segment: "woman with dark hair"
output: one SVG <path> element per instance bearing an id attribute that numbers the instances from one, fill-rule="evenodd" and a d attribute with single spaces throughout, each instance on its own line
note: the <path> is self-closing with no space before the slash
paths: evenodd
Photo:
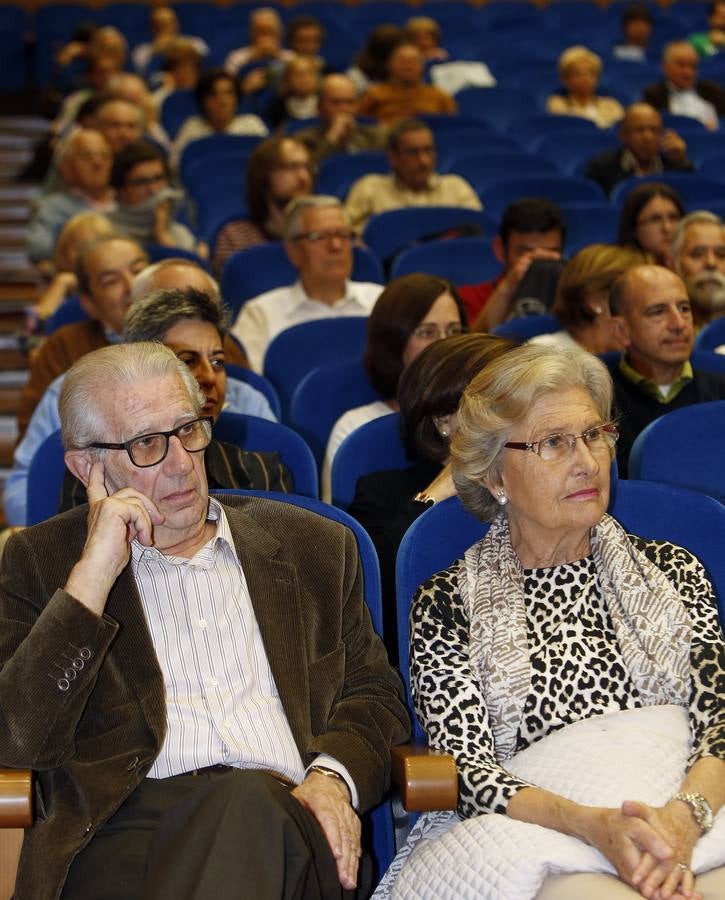
<path id="1" fill-rule="evenodd" d="M 220 231 L 215 246 L 213 258 L 213 268 L 219 275 L 227 259 L 241 249 L 275 240 L 281 240 L 285 206 L 295 197 L 313 193 L 313 168 L 310 152 L 303 143 L 292 137 L 278 136 L 263 141 L 254 149 L 247 163 L 246 184 L 247 218 L 227 222 Z"/>
<path id="2" fill-rule="evenodd" d="M 622 246 L 628 246 L 651 254 L 657 264 L 673 268 L 672 250 L 672 242 L 678 222 L 686 213 L 684 205 L 676 191 L 668 185 L 660 182 L 646 182 L 632 189 L 625 199 L 621 212 L 619 222 L 618 243 Z"/>
<path id="3" fill-rule="evenodd" d="M 391 281 L 379 297 L 368 319 L 367 344 L 363 359 L 363 364 L 370 383 L 381 398 L 372 403 L 349 410 L 338 419 L 329 438 L 322 474 L 323 498 L 330 500 L 330 476 L 332 460 L 342 442 L 352 431 L 369 421 L 398 410 L 397 393 L 399 379 L 404 369 L 423 350 L 434 341 L 468 330 L 464 306 L 450 283 L 435 276 L 417 273 L 399 277 Z"/>
<path id="4" fill-rule="evenodd" d="M 172 165 L 176 167 L 187 144 L 195 140 L 216 134 L 247 135 L 265 137 L 269 131 L 261 118 L 252 114 L 238 114 L 237 110 L 240 97 L 240 91 L 234 78 L 221 68 L 214 68 L 206 71 L 200 77 L 195 90 L 196 99 L 202 114 L 189 117 L 182 125 L 173 144 L 172 155 Z"/>
<path id="5" fill-rule="evenodd" d="M 391 23 L 385 23 L 375 27 L 368 35 L 364 47 L 357 56 L 353 64 L 345 74 L 354 82 L 359 94 L 363 94 L 371 84 L 384 81 L 387 77 L 388 69 L 388 60 L 393 50 L 400 44 L 404 37 L 403 30 L 399 27 Z"/>
<path id="6" fill-rule="evenodd" d="M 397 395 L 400 412 L 399 425 L 406 452 L 413 465 L 405 469 L 391 469 L 364 475 L 358 480 L 355 497 L 348 511 L 365 527 L 374 542 L 380 563 L 385 623 L 386 647 L 393 663 L 397 660 L 397 635 L 395 605 L 395 560 L 400 541 L 411 523 L 432 504 L 453 495 L 455 491 L 448 462 L 449 444 L 457 428 L 457 408 L 466 385 L 492 360 L 517 346 L 513 341 L 485 334 L 458 334 L 438 341 L 423 350 L 401 374 Z"/>

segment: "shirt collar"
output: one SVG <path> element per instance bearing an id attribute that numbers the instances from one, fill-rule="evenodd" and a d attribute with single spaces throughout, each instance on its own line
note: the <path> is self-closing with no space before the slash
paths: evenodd
<path id="1" fill-rule="evenodd" d="M 290 289 L 290 295 L 295 302 L 295 306 L 301 306 L 305 304 L 318 304 L 322 303 L 326 306 L 331 306 L 321 300 L 315 299 L 307 294 L 300 279 L 298 279 Z M 347 302 L 358 302 L 354 294 L 352 287 L 352 282 L 349 279 L 345 281 L 344 295 L 331 305 L 332 308 Z M 367 314 L 367 310 L 360 314 Z"/>
<path id="2" fill-rule="evenodd" d="M 208 506 L 206 521 L 216 523 L 215 533 L 203 547 L 199 549 L 192 559 L 174 556 L 166 556 L 154 547 L 145 547 L 134 539 L 131 544 L 131 554 L 134 571 L 142 560 L 149 561 L 153 559 L 176 565 L 182 564 L 189 565 L 193 564 L 209 569 L 213 564 L 217 553 L 228 547 L 234 555 L 238 559 L 232 535 L 225 512 L 221 504 L 214 498 L 210 496 Z"/>
<path id="3" fill-rule="evenodd" d="M 654 380 L 643 375 L 633 368 L 626 360 L 626 355 L 622 354 L 619 364 L 620 371 L 627 380 L 641 388 L 647 394 L 658 402 L 664 404 L 671 402 L 694 377 L 692 366 L 689 360 L 684 363 L 681 373 L 669 387 L 665 395 Z"/>

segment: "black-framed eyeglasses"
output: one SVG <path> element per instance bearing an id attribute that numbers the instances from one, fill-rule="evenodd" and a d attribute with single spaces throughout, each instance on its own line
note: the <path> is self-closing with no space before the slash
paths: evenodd
<path id="1" fill-rule="evenodd" d="M 535 442 L 508 442 L 504 444 L 505 448 L 528 451 L 538 454 L 544 461 L 558 461 L 569 457 L 574 451 L 577 440 L 581 439 L 592 453 L 608 453 L 611 459 L 619 434 L 618 429 L 614 423 L 610 422 L 590 428 L 578 435 L 567 433 L 553 433 Z"/>
<path id="2" fill-rule="evenodd" d="M 87 445 L 91 448 L 109 450 L 125 450 L 134 465 L 141 468 L 151 467 L 163 461 L 167 456 L 170 438 L 176 436 L 187 452 L 200 452 L 208 446 L 211 440 L 213 418 L 209 417 L 200 417 L 183 423 L 170 431 L 144 434 L 121 443 L 104 443 L 98 442 Z"/>
<path id="3" fill-rule="evenodd" d="M 460 323 L 453 322 L 443 326 L 431 323 L 425 323 L 420 325 L 414 329 L 413 334 L 416 337 L 425 340 L 436 340 L 463 334 L 468 332 L 468 328 Z"/>

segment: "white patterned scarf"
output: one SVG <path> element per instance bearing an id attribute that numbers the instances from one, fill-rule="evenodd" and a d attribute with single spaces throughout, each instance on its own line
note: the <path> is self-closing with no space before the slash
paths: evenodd
<path id="1" fill-rule="evenodd" d="M 608 609 L 626 668 L 645 705 L 687 704 L 690 696 L 690 661 L 691 621 L 682 601 L 665 575 L 633 546 L 622 526 L 607 514 L 590 531 L 592 553 L 598 577 L 600 593 Z M 501 510 L 483 540 L 473 545 L 466 553 L 459 572 L 459 590 L 470 621 L 470 657 L 473 670 L 480 674 L 482 690 L 491 720 L 497 758 L 504 762 L 513 756 L 526 698 L 531 686 L 523 569 L 511 543 L 507 516 Z"/>

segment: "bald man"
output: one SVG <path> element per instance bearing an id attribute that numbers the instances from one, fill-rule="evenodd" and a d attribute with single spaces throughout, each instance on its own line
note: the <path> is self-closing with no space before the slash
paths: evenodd
<path id="1" fill-rule="evenodd" d="M 362 124 L 356 121 L 357 101 L 357 92 L 354 84 L 350 78 L 342 74 L 329 74 L 322 79 L 318 107 L 319 125 L 299 131 L 296 135 L 310 150 L 316 163 L 335 153 L 352 153 L 385 149 L 386 131 L 381 126 Z"/>
<path id="2" fill-rule="evenodd" d="M 664 171 L 693 171 L 693 166 L 687 156 L 687 149 L 684 141 L 674 130 L 664 130 L 660 113 L 648 104 L 639 102 L 629 106 L 619 127 L 618 134 L 622 147 L 605 151 L 591 158 L 584 172 L 585 176 L 599 183 L 608 195 L 619 181 L 634 176 L 656 175 Z"/>
<path id="3" fill-rule="evenodd" d="M 698 79 L 699 58 L 696 49 L 686 40 L 669 42 L 664 49 L 662 64 L 664 81 L 649 86 L 644 90 L 643 99 L 657 109 L 691 117 L 701 121 L 709 130 L 718 128 L 719 117 L 725 116 L 725 91 L 717 82 Z"/>
<path id="4" fill-rule="evenodd" d="M 615 389 L 615 400 L 620 436 L 617 447 L 617 455 L 620 477 L 626 477 L 629 453 L 636 437 L 651 421 L 668 412 L 694 403 L 725 399 L 725 374 L 694 369 L 690 360 L 694 337 L 693 313 L 686 286 L 681 278 L 670 270 L 660 266 L 642 265 L 630 269 L 617 279 L 611 290 L 612 327 L 626 349 L 618 362 L 610 366 Z"/>

